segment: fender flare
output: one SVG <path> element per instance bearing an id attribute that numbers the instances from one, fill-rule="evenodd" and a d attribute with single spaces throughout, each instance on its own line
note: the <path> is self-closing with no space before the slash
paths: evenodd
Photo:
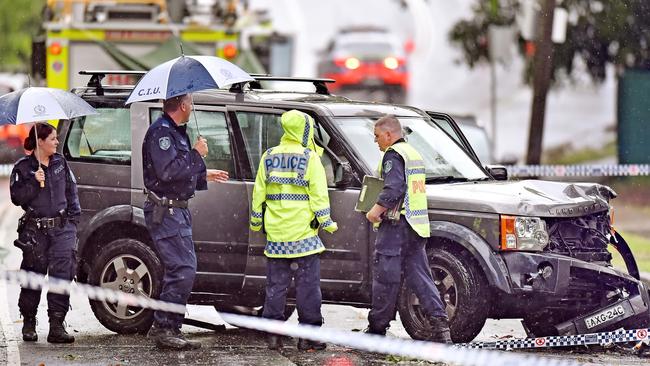
<path id="1" fill-rule="evenodd" d="M 507 267 L 503 261 L 499 256 L 495 255 L 488 243 L 476 233 L 464 226 L 455 223 L 443 221 L 430 221 L 431 237 L 441 237 L 452 241 L 460 245 L 468 251 L 478 263 L 485 274 L 487 280 L 490 285 L 508 294 L 512 293 Z"/>
<path id="2" fill-rule="evenodd" d="M 129 205 L 118 205 L 103 209 L 93 216 L 79 236 L 79 251 L 82 252 L 85 247 L 88 240 L 98 228 L 113 222 L 130 222 L 139 226 L 146 227 L 143 210 L 140 208 Z"/>

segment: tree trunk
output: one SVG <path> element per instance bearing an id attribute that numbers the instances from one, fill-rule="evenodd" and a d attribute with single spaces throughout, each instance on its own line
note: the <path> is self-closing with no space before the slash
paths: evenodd
<path id="1" fill-rule="evenodd" d="M 529 134 L 528 148 L 526 160 L 526 164 L 539 164 L 541 159 L 546 103 L 546 98 L 550 83 L 552 68 L 553 49 L 552 34 L 554 11 L 557 0 L 543 0 L 543 6 L 540 15 L 541 35 L 538 39 L 534 61 L 534 91 L 531 115 L 531 120 Z"/>

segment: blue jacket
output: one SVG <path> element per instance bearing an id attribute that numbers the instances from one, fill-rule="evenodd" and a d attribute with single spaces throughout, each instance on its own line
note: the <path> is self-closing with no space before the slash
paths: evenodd
<path id="1" fill-rule="evenodd" d="M 142 152 L 144 186 L 161 197 L 166 197 L 171 199 L 186 200 L 192 197 L 196 190 L 207 190 L 206 166 L 202 158 L 196 150 L 192 148 L 185 126 L 178 126 L 166 113 L 149 126 L 149 128 L 144 138 Z"/>
<path id="2" fill-rule="evenodd" d="M 62 209 L 67 213 L 68 220 L 77 223 L 81 212 L 77 191 L 76 180 L 65 159 L 62 155 L 56 153 L 51 156 L 48 167 L 42 165 L 45 175 L 45 187 L 41 189 L 34 173 L 38 170 L 38 162 L 33 155 L 28 155 L 17 161 L 11 173 L 10 190 L 11 201 L 15 205 L 20 206 L 26 211 L 33 210 L 33 217 L 56 217 Z"/>

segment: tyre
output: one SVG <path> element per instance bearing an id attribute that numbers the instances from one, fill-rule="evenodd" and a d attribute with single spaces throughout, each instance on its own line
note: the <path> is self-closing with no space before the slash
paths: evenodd
<path id="1" fill-rule="evenodd" d="M 446 305 L 446 310 L 448 315 L 452 340 L 456 343 L 468 342 L 474 339 L 482 329 L 488 316 L 490 305 L 487 287 L 479 270 L 473 262 L 460 255 L 454 254 L 445 248 L 427 248 L 427 254 L 434 281 L 443 301 Z M 419 301 L 415 295 L 407 286 L 403 284 L 398 302 L 398 309 L 402 323 L 408 333 L 413 339 L 426 340 L 430 337 L 431 332 L 429 323 L 419 305 Z"/>
<path id="2" fill-rule="evenodd" d="M 132 294 L 158 298 L 161 289 L 163 274 L 162 264 L 153 250 L 140 241 L 133 239 L 117 239 L 103 246 L 101 251 L 92 263 L 88 281 L 92 285 Z M 153 322 L 153 311 L 134 306 L 119 306 L 115 303 L 91 300 L 90 304 L 93 312 L 100 323 L 108 329 L 120 334 L 146 333 Z"/>

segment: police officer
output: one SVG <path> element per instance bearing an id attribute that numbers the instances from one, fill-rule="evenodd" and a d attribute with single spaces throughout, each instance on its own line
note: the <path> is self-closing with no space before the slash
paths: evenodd
<path id="1" fill-rule="evenodd" d="M 267 241 L 264 252 L 267 258 L 267 282 L 263 318 L 285 320 L 284 313 L 287 291 L 294 277 L 296 282 L 296 297 L 299 323 L 322 326 L 320 276 L 320 253 L 326 249 L 318 236 L 318 226 L 331 233 L 337 230 L 337 225 L 331 218 L 326 176 L 320 157 L 323 149 L 316 146 L 314 140 L 314 122 L 311 116 L 296 110 L 292 110 L 282 114 L 281 121 L 284 133 L 279 145 L 266 151 L 261 158 L 254 187 L 250 223 L 251 230 L 258 231 L 263 227 L 266 233 Z M 297 346 L 301 350 L 321 350 L 327 348 L 324 343 L 299 338 Z M 267 340 L 269 349 L 280 349 L 282 345 L 280 336 L 269 334 Z"/>
<path id="2" fill-rule="evenodd" d="M 430 233 L 425 186 L 424 162 L 420 154 L 404 140 L 401 125 L 397 118 L 390 114 L 381 118 L 375 123 L 374 130 L 375 140 L 384 154 L 379 169 L 384 185 L 377 202 L 367 214 L 367 219 L 374 224 L 379 224 L 375 246 L 375 256 L 373 265 L 372 308 L 368 316 L 369 324 L 367 332 L 384 335 L 395 315 L 396 302 L 400 289 L 401 273 L 405 273 L 404 283 L 411 288 L 419 299 L 422 309 L 427 316 L 432 329 L 430 340 L 436 342 L 451 343 L 447 315 L 438 291 L 434 284 L 428 263 L 425 248 Z M 384 217 L 388 209 L 400 209 L 401 214 L 398 220 L 388 220 Z"/>
<path id="3" fill-rule="evenodd" d="M 197 263 L 192 235 L 191 217 L 187 202 L 194 194 L 196 190 L 207 190 L 207 181 L 225 182 L 228 178 L 228 173 L 220 170 L 207 169 L 203 159 L 208 154 L 208 147 L 205 139 L 199 136 L 192 147 L 186 129 L 186 124 L 192 112 L 191 96 L 187 94 L 165 100 L 163 104 L 163 115 L 150 125 L 144 139 L 142 149 L 144 186 L 147 190 L 147 199 L 144 206 L 145 221 L 163 265 L 164 273 L 160 300 L 185 305 L 192 289 L 195 276 Z M 201 343 L 187 340 L 180 331 L 184 315 L 156 310 L 154 314 L 154 323 L 148 334 L 160 348 L 187 350 L 200 348 Z"/>
<path id="4" fill-rule="evenodd" d="M 64 157 L 56 152 L 58 144 L 57 131 L 48 123 L 37 123 L 30 129 L 29 134 L 24 143 L 24 148 L 32 153 L 17 161 L 11 174 L 10 193 L 13 204 L 21 207 L 26 211 L 19 224 L 19 237 L 16 243 L 24 250 L 20 269 L 46 275 L 50 277 L 70 281 L 74 278 L 76 269 L 76 227 L 81 212 L 77 193 L 76 181 Z M 63 324 L 69 305 L 69 295 L 63 294 L 47 293 L 48 302 L 49 330 L 47 341 L 51 343 L 73 343 L 75 338 L 67 333 Z M 36 324 L 36 316 L 42 290 L 22 288 L 18 303 L 20 312 L 24 320 L 22 331 L 23 341 L 37 341 Z"/>

